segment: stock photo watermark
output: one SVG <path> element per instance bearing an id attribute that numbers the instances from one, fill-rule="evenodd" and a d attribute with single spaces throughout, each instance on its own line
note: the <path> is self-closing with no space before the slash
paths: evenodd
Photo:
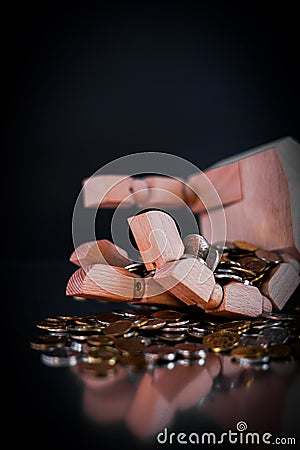
<path id="1" fill-rule="evenodd" d="M 164 430 L 157 434 L 156 439 L 159 444 L 180 444 L 184 445 L 188 444 L 205 445 L 230 444 L 234 445 L 236 444 L 241 445 L 245 444 L 262 445 L 296 445 L 296 437 L 275 437 L 270 432 L 260 433 L 247 431 L 248 426 L 245 421 L 239 421 L 236 425 L 236 430 L 229 429 L 228 431 L 218 434 L 213 432 L 205 432 L 201 433 L 193 432 L 188 433 L 180 432 L 169 432 L 167 426 Z"/>

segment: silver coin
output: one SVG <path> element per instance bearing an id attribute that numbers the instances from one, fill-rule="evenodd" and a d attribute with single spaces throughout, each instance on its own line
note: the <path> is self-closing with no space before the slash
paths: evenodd
<path id="1" fill-rule="evenodd" d="M 239 346 L 258 345 L 263 346 L 261 347 L 266 347 L 269 343 L 268 339 L 266 337 L 259 334 L 241 334 L 239 345 Z"/>
<path id="2" fill-rule="evenodd" d="M 122 335 L 124 336 L 122 337 L 126 338 L 133 337 L 137 335 L 137 331 L 135 330 L 130 330 Z"/>
<path id="3" fill-rule="evenodd" d="M 144 351 L 143 351 L 145 358 L 147 362 L 156 362 L 160 360 L 170 361 L 174 361 L 176 358 L 176 352 L 172 346 L 164 345 L 151 345 L 153 346 L 146 347 Z"/>
<path id="4" fill-rule="evenodd" d="M 176 364 L 182 366 L 201 366 L 205 365 L 206 361 L 206 358 L 203 358 L 202 357 L 195 359 L 181 358 L 177 360 Z"/>
<path id="5" fill-rule="evenodd" d="M 70 345 L 71 350 L 73 350 L 79 353 L 81 353 L 83 350 L 83 342 L 75 341 L 76 340 L 71 340 Z"/>
<path id="6" fill-rule="evenodd" d="M 276 343 L 283 343 L 288 336 L 288 332 L 286 328 L 281 327 L 277 326 L 272 326 L 274 327 L 269 327 L 264 329 L 259 333 L 268 339 L 269 344 Z"/>
<path id="7" fill-rule="evenodd" d="M 141 276 L 146 276 L 149 272 L 146 268 L 144 264 L 145 263 L 133 263 L 123 267 L 126 269 L 130 272 L 136 273 L 137 274 Z"/>
<path id="8" fill-rule="evenodd" d="M 41 359 L 42 363 L 48 366 L 53 367 L 70 367 L 76 365 L 79 357 L 78 353 L 71 349 L 62 348 L 58 348 L 51 351 L 43 352 L 41 355 Z"/>
<path id="9" fill-rule="evenodd" d="M 163 332 L 165 333 L 161 333 L 157 334 L 157 337 L 161 340 L 169 342 L 173 342 L 180 341 L 184 340 L 186 338 L 186 334 L 184 333 L 178 333 L 174 332 L 168 333 L 170 332 Z"/>
<path id="10" fill-rule="evenodd" d="M 202 235 L 198 234 L 191 234 L 186 236 L 183 240 L 183 242 L 185 249 L 184 253 L 187 254 L 193 255 L 195 257 L 199 257 L 205 260 L 207 256 L 210 249 L 210 245 L 208 242 Z"/>
<path id="11" fill-rule="evenodd" d="M 212 246 L 217 249 L 220 253 L 227 252 L 234 249 L 235 247 L 233 243 L 234 242 L 228 241 L 224 241 L 226 242 L 220 241 L 212 243 Z"/>
<path id="12" fill-rule="evenodd" d="M 249 369 L 257 371 L 261 371 L 265 372 L 265 371 L 269 370 L 270 367 L 269 362 L 264 362 L 266 363 L 260 362 L 256 363 L 249 360 L 243 359 L 237 360 L 233 358 L 231 360 L 232 364 L 242 367 L 246 369 Z"/>
<path id="13" fill-rule="evenodd" d="M 159 332 L 166 333 L 184 333 L 189 329 L 188 326 L 174 327 L 176 326 L 170 327 L 169 328 L 169 323 L 167 327 L 166 325 L 165 327 L 159 329 Z"/>
<path id="14" fill-rule="evenodd" d="M 231 274 L 221 273 L 215 272 L 214 275 L 217 280 L 226 281 L 234 281 L 243 282 L 243 278 L 237 275 Z"/>
<path id="15" fill-rule="evenodd" d="M 178 354 L 184 358 L 193 359 L 205 358 L 207 354 L 208 349 L 204 345 L 197 343 L 185 342 L 187 343 L 180 343 L 174 346 Z"/>
<path id="16" fill-rule="evenodd" d="M 175 322 L 168 322 L 168 327 L 175 327 L 187 325 L 189 324 L 189 319 L 187 318 L 182 318 L 184 319 L 179 319 L 179 321 Z"/>
<path id="17" fill-rule="evenodd" d="M 205 261 L 208 267 L 214 272 L 219 263 L 220 259 L 220 254 L 217 249 L 213 248 L 215 247 L 210 247 L 210 248 L 207 254 Z"/>
<path id="18" fill-rule="evenodd" d="M 191 327 L 187 332 L 190 336 L 198 338 L 202 338 L 211 333 L 213 331 L 206 328 L 202 328 L 198 326 L 193 326 L 195 327 Z"/>
<path id="19" fill-rule="evenodd" d="M 268 321 L 269 322 L 257 320 L 253 322 L 252 321 L 251 328 L 253 330 L 263 330 L 263 329 L 272 327 L 276 326 L 281 325 L 281 323 L 280 321 L 276 322 Z"/>
<path id="20" fill-rule="evenodd" d="M 281 321 L 293 321 L 295 320 L 295 316 L 290 315 L 282 313 L 272 312 L 263 312 L 261 316 L 265 318 L 270 320 Z"/>

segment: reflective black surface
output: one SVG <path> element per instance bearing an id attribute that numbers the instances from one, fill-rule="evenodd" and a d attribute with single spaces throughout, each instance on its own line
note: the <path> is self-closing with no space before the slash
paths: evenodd
<path id="1" fill-rule="evenodd" d="M 50 261 L 46 262 L 26 262 L 7 266 L 6 271 L 8 276 L 5 280 L 10 288 L 9 302 L 4 301 L 3 324 L 7 330 L 3 335 L 2 369 L 9 382 L 4 385 L 8 402 L 6 420 L 22 433 L 22 443 L 30 444 L 31 448 L 87 449 L 98 448 L 159 448 L 164 445 L 157 442 L 156 436 L 166 428 L 168 433 L 214 432 L 218 438 L 222 432 L 236 431 L 237 422 L 246 421 L 248 431 L 260 433 L 271 433 L 273 437 L 299 437 L 298 412 L 300 401 L 300 363 L 295 360 L 273 361 L 267 371 L 244 369 L 234 365 L 227 356 L 210 355 L 203 366 L 163 368 L 145 372 L 128 373 L 124 368 L 115 377 L 98 379 L 80 374 L 76 368 L 51 368 L 42 363 L 40 353 L 30 348 L 30 339 L 38 334 L 36 323 L 44 317 L 61 314 L 82 315 L 119 308 L 128 308 L 128 304 L 115 304 L 90 301 L 77 301 L 64 295 L 65 285 L 74 268 L 69 262 Z M 287 311 L 299 302 L 299 288 L 287 304 Z M 173 440 L 172 448 L 185 446 L 176 441 L 176 435 Z"/>

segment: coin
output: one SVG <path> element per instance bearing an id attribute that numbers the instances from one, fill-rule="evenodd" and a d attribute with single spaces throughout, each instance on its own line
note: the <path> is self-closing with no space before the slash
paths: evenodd
<path id="1" fill-rule="evenodd" d="M 276 343 L 283 343 L 286 338 L 287 338 L 288 334 L 286 328 L 281 327 L 277 326 L 274 326 L 263 329 L 260 333 L 268 339 L 269 344 Z"/>
<path id="2" fill-rule="evenodd" d="M 87 355 L 87 360 L 90 362 L 102 362 L 103 358 L 102 354 L 100 353 L 99 355 L 98 351 L 99 347 L 95 347 L 97 346 L 93 347 L 90 347 L 88 351 L 86 357 Z"/>
<path id="3" fill-rule="evenodd" d="M 210 270 L 215 271 L 216 268 L 220 260 L 220 254 L 218 250 L 216 248 L 212 247 L 211 247 L 208 252 L 207 256 L 205 260 L 206 264 L 210 269 Z"/>
<path id="4" fill-rule="evenodd" d="M 104 325 L 108 325 L 112 323 L 120 320 L 120 318 L 117 314 L 109 312 L 102 312 L 104 313 L 97 314 L 96 317 L 97 322 Z"/>
<path id="5" fill-rule="evenodd" d="M 150 331 L 159 329 L 165 326 L 167 322 L 165 320 L 157 318 L 158 319 L 149 319 L 147 323 L 141 326 L 140 325 L 140 330 L 148 330 Z"/>
<path id="6" fill-rule="evenodd" d="M 259 286 L 265 276 L 267 272 L 264 272 L 262 273 L 256 277 L 251 280 L 252 284 L 256 286 Z"/>
<path id="7" fill-rule="evenodd" d="M 200 326 L 198 329 L 194 329 L 194 327 L 193 327 L 187 331 L 188 335 L 195 338 L 199 339 L 203 339 L 203 337 L 211 333 L 213 332 L 204 328 L 200 328 Z"/>
<path id="8" fill-rule="evenodd" d="M 266 262 L 259 258 L 252 256 L 246 256 L 238 259 L 238 262 L 242 268 L 253 273 L 253 276 L 264 271 L 265 270 L 267 266 Z"/>
<path id="9" fill-rule="evenodd" d="M 201 357 L 199 358 L 179 358 L 177 362 L 176 360 L 176 364 L 179 366 L 186 366 L 184 367 L 191 366 L 204 366 L 206 363 L 206 358 Z"/>
<path id="10" fill-rule="evenodd" d="M 273 251 L 269 251 L 262 249 L 258 249 L 257 251 L 256 249 L 255 255 L 262 260 L 269 264 L 278 264 L 283 261 L 282 260 L 278 253 L 277 253 Z"/>
<path id="11" fill-rule="evenodd" d="M 88 358 L 94 360 L 99 359 L 104 360 L 109 359 L 114 359 L 118 357 L 120 353 L 118 349 L 116 347 L 107 345 L 102 345 L 104 346 L 98 346 L 90 347 L 87 353 Z"/>
<path id="12" fill-rule="evenodd" d="M 180 312 L 172 310 L 158 310 L 160 311 L 156 311 L 152 314 L 154 318 L 157 318 L 162 319 L 166 321 L 178 321 L 182 318 L 183 314 Z"/>
<path id="13" fill-rule="evenodd" d="M 143 277 L 150 273 L 151 272 L 153 271 L 147 271 L 146 267 L 144 263 L 133 263 L 126 266 L 124 267 L 130 272 L 135 273 Z"/>
<path id="14" fill-rule="evenodd" d="M 234 246 L 233 242 L 229 241 L 221 242 L 223 241 L 217 241 L 219 242 L 215 242 L 211 245 L 215 248 L 221 253 L 229 251 L 234 249 L 235 246 Z"/>
<path id="15" fill-rule="evenodd" d="M 266 353 L 262 346 L 256 345 L 251 345 L 241 346 L 239 345 L 231 350 L 230 355 L 236 358 L 244 358 L 251 359 L 249 358 L 259 359 L 266 355 Z"/>
<path id="16" fill-rule="evenodd" d="M 68 325 L 67 325 L 66 321 L 62 321 L 44 320 L 42 321 L 40 321 L 36 324 L 37 328 L 45 330 L 49 332 L 56 333 L 67 333 L 68 329 Z"/>
<path id="17" fill-rule="evenodd" d="M 225 274 L 234 275 L 234 271 L 232 267 L 227 267 L 229 266 L 224 267 L 224 264 L 222 267 L 218 267 L 216 270 L 216 273 L 219 274 Z"/>
<path id="18" fill-rule="evenodd" d="M 236 359 L 238 358 L 232 358 L 231 361 L 234 366 L 240 367 L 244 369 L 251 369 L 251 371 L 261 372 L 265 372 L 269 370 L 270 369 L 269 360 L 269 356 L 264 356 L 261 360 L 257 360 L 244 358 Z"/>
<path id="19" fill-rule="evenodd" d="M 78 367 L 80 371 L 86 374 L 96 377 L 106 377 L 114 375 L 116 373 L 116 369 L 114 363 L 113 365 L 108 361 L 103 361 L 100 363 L 94 363 L 83 361 L 79 361 L 78 363 Z"/>
<path id="20" fill-rule="evenodd" d="M 73 351 L 72 349 L 68 349 L 63 347 L 48 350 L 41 354 L 41 359 L 42 363 L 48 366 L 53 367 L 67 367 L 76 366 L 79 356 L 78 352 Z"/>
<path id="21" fill-rule="evenodd" d="M 51 317 L 52 316 L 44 318 L 44 321 L 50 323 L 48 322 L 57 323 L 63 323 L 61 322 L 65 323 L 67 321 L 64 319 L 60 318 L 57 316 L 53 316 Z"/>
<path id="22" fill-rule="evenodd" d="M 235 281 L 250 285 L 252 285 L 252 283 L 250 280 L 246 280 L 242 277 L 238 275 L 233 274 L 219 273 L 215 273 L 214 275 L 217 280 L 227 283 L 231 281 Z"/>
<path id="23" fill-rule="evenodd" d="M 210 245 L 208 242 L 202 235 L 198 234 L 192 234 L 188 235 L 183 239 L 183 243 L 185 248 L 185 252 L 183 253 L 191 255 L 195 257 L 199 257 L 205 260 L 210 249 Z"/>
<path id="24" fill-rule="evenodd" d="M 87 338 L 87 343 L 92 346 L 111 345 L 113 345 L 115 341 L 115 339 L 113 336 L 105 335 L 92 335 L 88 337 Z"/>
<path id="25" fill-rule="evenodd" d="M 161 340 L 171 342 L 181 341 L 185 339 L 186 335 L 185 333 L 175 332 L 162 332 L 156 335 Z"/>
<path id="26" fill-rule="evenodd" d="M 82 340 L 86 340 L 89 336 L 102 333 L 102 329 L 97 327 L 91 327 L 81 326 L 77 325 L 79 326 L 74 326 L 70 327 L 69 332 L 70 337 L 73 339 Z"/>
<path id="27" fill-rule="evenodd" d="M 227 351 L 231 349 L 239 343 L 240 338 L 239 334 L 229 331 L 225 331 L 217 331 L 212 333 L 208 335 L 203 338 L 203 344 L 211 349 L 212 351 L 217 352 Z"/>
<path id="28" fill-rule="evenodd" d="M 131 322 L 128 320 L 119 320 L 109 324 L 103 331 L 104 335 L 120 336 L 124 334 L 130 330 L 132 326 Z"/>
<path id="29" fill-rule="evenodd" d="M 251 325 L 251 321 L 247 320 L 235 320 L 237 321 L 233 321 L 222 323 L 217 325 L 216 329 L 219 330 L 224 330 L 236 332 L 240 334 L 240 333 L 244 332 L 249 329 Z"/>
<path id="30" fill-rule="evenodd" d="M 149 320 L 147 317 L 141 316 L 137 316 L 133 317 L 130 317 L 125 320 L 129 320 L 132 324 L 132 326 L 137 328 L 142 327 L 142 326 L 147 324 Z"/>
<path id="31" fill-rule="evenodd" d="M 241 337 L 239 345 L 242 346 L 255 345 L 259 345 L 263 347 L 267 347 L 269 343 L 268 340 L 268 339 L 261 335 L 257 334 L 248 334 L 250 335 L 245 334 L 243 335 L 241 335 Z"/>
<path id="32" fill-rule="evenodd" d="M 172 327 L 185 326 L 189 324 L 189 318 L 188 318 L 185 316 L 182 317 L 182 318 L 177 321 L 174 322 L 168 321 L 167 325 L 168 327 Z"/>
<path id="33" fill-rule="evenodd" d="M 38 350 L 46 350 L 52 348 L 61 347 L 65 345 L 67 341 L 66 337 L 62 336 L 42 335 L 41 335 L 31 339 L 30 343 L 30 347 L 33 349 Z"/>
<path id="34" fill-rule="evenodd" d="M 291 355 L 292 349 L 293 348 L 289 345 L 281 343 L 277 343 L 279 344 L 274 344 L 270 345 L 269 350 L 270 356 L 272 359 L 276 359 L 287 358 Z"/>
<path id="35" fill-rule="evenodd" d="M 90 327 L 94 327 L 98 325 L 96 320 L 95 317 L 87 316 L 88 317 L 84 317 L 76 318 L 73 322 L 75 326 L 80 325 L 78 326 Z"/>
<path id="36" fill-rule="evenodd" d="M 176 357 L 176 352 L 174 348 L 174 347 L 166 345 L 155 345 L 147 347 L 146 347 L 144 351 L 144 354 L 146 361 L 151 362 L 156 362 L 160 360 L 174 361 Z"/>
<path id="37" fill-rule="evenodd" d="M 115 345 L 120 351 L 125 352 L 131 354 L 143 351 L 145 347 L 145 346 L 141 339 L 140 339 L 136 337 L 131 337 L 133 338 L 120 338 L 116 340 Z"/>
<path id="38" fill-rule="evenodd" d="M 175 345 L 175 348 L 178 354 L 184 358 L 191 359 L 205 358 L 208 350 L 205 346 L 199 343 L 195 343 L 188 342 L 184 343 L 180 343 Z"/>
<path id="39" fill-rule="evenodd" d="M 254 244 L 241 240 L 237 240 L 233 241 L 234 246 L 240 250 L 251 252 L 253 252 L 257 250 L 257 246 Z"/>
<path id="40" fill-rule="evenodd" d="M 277 312 L 273 311 L 275 312 L 264 312 L 262 313 L 262 317 L 263 317 L 270 320 L 281 321 L 295 321 L 295 316 L 287 314 Z"/>

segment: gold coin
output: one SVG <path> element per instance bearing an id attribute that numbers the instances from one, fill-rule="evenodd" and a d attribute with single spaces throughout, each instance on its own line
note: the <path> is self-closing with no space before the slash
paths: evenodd
<path id="1" fill-rule="evenodd" d="M 253 283 L 256 283 L 261 281 L 264 277 L 266 273 L 267 272 L 264 272 L 262 273 L 250 281 Z"/>
<path id="2" fill-rule="evenodd" d="M 144 325 L 146 325 L 149 320 L 149 318 L 142 316 L 137 316 L 135 317 L 129 317 L 129 318 L 125 320 L 127 320 L 131 322 L 133 327 L 139 328 L 143 326 Z"/>
<path id="3" fill-rule="evenodd" d="M 261 259 L 254 256 L 248 256 L 238 259 L 240 266 L 244 269 L 252 272 L 254 276 L 262 272 L 266 269 L 267 265 L 266 262 Z"/>
<path id="4" fill-rule="evenodd" d="M 106 345 L 102 345 L 104 346 L 93 347 L 92 353 L 94 354 L 94 357 L 101 358 L 105 360 L 107 359 L 108 360 L 112 358 L 116 358 L 118 357 L 120 353 L 118 349 L 112 346 Z M 89 355 L 91 349 L 88 352 Z"/>
<path id="5" fill-rule="evenodd" d="M 249 345 L 243 346 L 239 346 L 232 349 L 230 353 L 232 357 L 239 359 L 244 358 L 249 359 L 253 358 L 254 359 L 262 358 L 266 354 L 265 350 L 259 345 L 251 344 Z"/>
<path id="6" fill-rule="evenodd" d="M 246 251 L 253 252 L 257 250 L 257 246 L 251 243 L 241 240 L 237 240 L 232 243 L 238 248 L 238 249 Z"/>
<path id="7" fill-rule="evenodd" d="M 117 321 L 109 324 L 103 331 L 104 335 L 120 336 L 126 333 L 131 329 L 132 325 L 130 321 L 128 320 L 119 320 Z"/>
<path id="8" fill-rule="evenodd" d="M 149 319 L 147 323 L 141 326 L 140 325 L 140 330 L 147 330 L 151 331 L 152 330 L 156 330 L 165 326 L 167 322 L 165 321 L 167 320 L 160 319 L 156 318 L 158 319 Z"/>
<path id="9" fill-rule="evenodd" d="M 42 321 L 49 323 L 59 323 L 59 324 L 67 322 L 66 321 L 66 319 L 61 317 L 57 317 L 57 316 L 55 317 L 48 317 L 44 318 L 44 320 Z"/>
<path id="10" fill-rule="evenodd" d="M 251 324 L 251 321 L 247 320 L 235 320 L 237 321 L 232 321 L 219 324 L 216 326 L 217 331 L 222 330 L 231 331 L 239 333 L 239 334 L 246 331 L 250 328 Z"/>
<path id="11" fill-rule="evenodd" d="M 281 257 L 277 253 L 273 251 L 269 251 L 262 249 L 258 249 L 255 253 L 256 256 L 261 259 L 267 263 L 272 264 L 277 264 L 281 262 L 282 261 Z"/>
<path id="12" fill-rule="evenodd" d="M 244 278 L 246 278 L 253 279 L 255 276 L 256 278 L 256 273 L 254 271 L 250 270 L 247 269 L 240 266 L 236 266 L 232 267 L 232 272 L 239 275 Z"/>
<path id="13" fill-rule="evenodd" d="M 55 332 L 59 333 L 67 332 L 68 330 L 68 326 L 66 321 L 56 321 L 45 319 L 47 320 L 44 320 L 40 321 L 36 324 L 37 328 L 49 331 L 50 332 Z"/>
<path id="14" fill-rule="evenodd" d="M 216 331 L 208 335 L 203 338 L 203 344 L 215 352 L 227 351 L 231 349 L 239 343 L 240 339 L 239 334 L 231 331 L 222 330 Z"/>
<path id="15" fill-rule="evenodd" d="M 277 343 L 279 344 L 274 344 L 269 346 L 269 349 L 270 357 L 274 359 L 286 358 L 290 356 L 292 349 L 293 348 L 289 345 L 281 343 Z"/>
<path id="16" fill-rule="evenodd" d="M 87 357 L 89 362 L 102 362 L 103 358 L 102 355 L 99 355 L 98 352 L 99 347 L 92 347 L 88 350 L 87 355 Z"/>
<path id="17" fill-rule="evenodd" d="M 111 365 L 109 361 L 105 361 L 97 363 L 88 362 L 84 361 L 81 361 L 78 363 L 78 367 L 80 371 L 86 374 L 97 377 L 104 377 L 113 375 L 116 373 L 115 364 Z"/>
<path id="18" fill-rule="evenodd" d="M 66 337 L 62 336 L 45 335 L 41 335 L 34 338 L 30 341 L 30 346 L 32 349 L 39 350 L 47 350 L 51 348 L 55 348 L 65 346 L 67 341 Z"/>
<path id="19" fill-rule="evenodd" d="M 161 311 L 156 311 L 152 313 L 152 316 L 155 318 L 164 319 L 162 320 L 171 321 L 178 321 L 182 318 L 183 314 L 177 311 L 171 310 L 159 310 Z"/>
<path id="20" fill-rule="evenodd" d="M 186 338 L 186 334 L 184 333 L 177 333 L 161 332 L 157 337 L 161 340 L 169 342 L 175 342 L 184 340 Z"/>
<path id="21" fill-rule="evenodd" d="M 87 338 L 87 343 L 92 346 L 113 345 L 115 341 L 115 340 L 113 336 L 105 335 L 92 335 Z"/>
<path id="22" fill-rule="evenodd" d="M 77 326 L 77 325 L 79 326 L 90 327 L 94 327 L 98 325 L 96 320 L 95 317 L 89 316 L 85 317 L 80 317 L 75 319 L 74 321 L 74 325 Z"/>

